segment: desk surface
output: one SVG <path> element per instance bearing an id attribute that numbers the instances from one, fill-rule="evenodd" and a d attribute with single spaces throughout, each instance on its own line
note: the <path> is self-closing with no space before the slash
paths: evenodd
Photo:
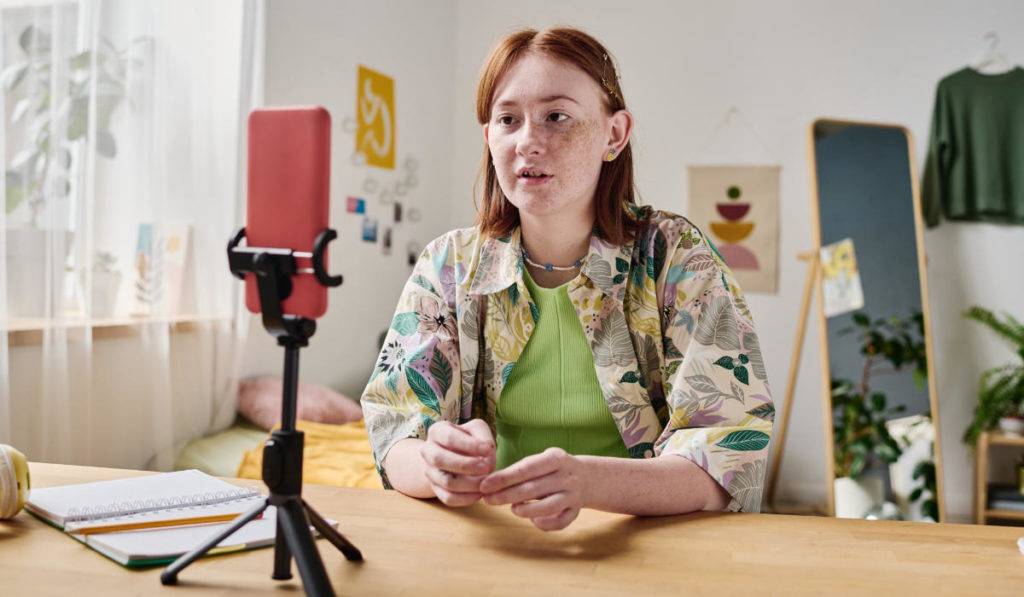
<path id="1" fill-rule="evenodd" d="M 458 510 L 389 492 L 308 485 L 303 496 L 323 514 L 340 522 L 340 530 L 364 552 L 365 563 L 347 563 L 326 540 L 316 542 L 339 594 L 572 594 L 603 595 L 685 593 L 735 593 L 750 587 L 757 593 L 872 593 L 904 595 L 934 593 L 1020 595 L 1024 584 L 1024 557 L 1015 546 L 1023 528 L 851 520 L 763 514 L 702 514 L 644 519 L 585 510 L 567 530 L 546 534 L 510 513 L 508 507 L 474 506 Z M 292 594 L 302 586 L 296 570 L 290 582 L 271 581 L 272 548 L 202 559 L 184 571 L 176 588 L 159 585 L 159 568 L 137 571 L 125 569 L 24 512 L 11 521 L 0 521 L 0 595 L 41 594 L 160 594 L 184 596 L 204 594 Z M 33 486 L 40 487 L 145 474 L 137 471 L 32 463 Z M 256 485 L 253 481 L 237 480 L 239 485 Z"/>

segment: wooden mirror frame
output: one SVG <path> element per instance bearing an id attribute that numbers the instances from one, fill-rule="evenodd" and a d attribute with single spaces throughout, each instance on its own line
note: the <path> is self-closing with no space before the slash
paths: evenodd
<path id="1" fill-rule="evenodd" d="M 932 345 L 931 322 L 923 231 L 924 227 L 920 199 L 919 178 L 917 174 L 913 138 L 911 132 L 904 126 L 893 124 L 825 118 L 813 120 L 808 129 L 808 138 L 811 196 L 812 235 L 814 258 L 820 259 L 821 239 L 820 203 L 816 153 L 815 148 L 815 131 L 824 126 L 848 127 L 857 126 L 894 129 L 902 133 L 906 141 L 913 207 L 921 302 L 923 318 L 929 400 L 934 436 L 933 451 L 936 470 L 936 496 L 939 518 L 938 522 L 945 522 L 945 499 L 941 444 L 940 421 L 935 379 L 934 352 Z M 822 359 L 822 390 L 824 409 L 824 425 L 826 449 L 827 491 L 827 514 L 835 517 L 835 473 L 833 427 L 833 413 L 831 397 L 831 376 L 827 335 L 827 321 L 824 311 L 821 268 L 818 266 L 815 284 L 818 291 L 818 310 L 820 354 Z"/>

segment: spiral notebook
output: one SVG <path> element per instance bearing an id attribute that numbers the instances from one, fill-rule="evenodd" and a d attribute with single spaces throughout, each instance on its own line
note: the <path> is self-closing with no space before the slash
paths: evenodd
<path id="1" fill-rule="evenodd" d="M 32 489 L 25 507 L 28 511 L 47 522 L 69 533 L 83 535 L 229 521 L 259 504 L 264 499 L 256 489 L 238 487 L 196 470 L 187 470 L 136 477 L 55 487 Z"/>
<path id="2" fill-rule="evenodd" d="M 72 534 L 71 536 L 117 563 L 130 568 L 136 568 L 168 564 L 225 529 L 230 523 L 191 525 L 140 530 L 91 534 Z M 261 519 L 251 521 L 222 541 L 205 554 L 211 556 L 271 546 L 275 543 L 276 521 L 276 511 L 274 506 L 269 506 Z M 333 527 L 337 522 L 328 521 Z"/>

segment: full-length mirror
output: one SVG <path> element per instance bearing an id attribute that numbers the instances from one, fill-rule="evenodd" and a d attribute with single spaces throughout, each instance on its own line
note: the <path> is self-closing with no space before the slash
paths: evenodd
<path id="1" fill-rule="evenodd" d="M 913 171 L 910 133 L 901 126 L 831 120 L 816 120 L 810 130 L 814 214 L 821 265 L 819 304 L 829 474 L 829 510 L 839 517 L 943 521 L 944 516 L 936 392 L 931 364 L 931 341 L 917 179 Z"/>

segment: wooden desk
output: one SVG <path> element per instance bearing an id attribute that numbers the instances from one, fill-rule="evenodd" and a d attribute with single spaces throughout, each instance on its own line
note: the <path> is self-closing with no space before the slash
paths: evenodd
<path id="1" fill-rule="evenodd" d="M 870 521 L 760 514 L 704 514 L 644 519 L 586 510 L 565 532 L 543 533 L 501 507 L 478 506 L 452 510 L 437 503 L 407 498 L 395 492 L 307 486 L 303 495 L 324 514 L 340 522 L 340 530 L 364 552 L 365 563 L 349 564 L 324 540 L 317 543 L 339 594 L 453 594 L 460 595 L 526 594 L 647 595 L 673 593 L 869 594 L 1021 594 L 1024 589 L 1024 557 L 1015 546 L 1024 529 L 984 526 Z M 272 548 L 203 559 L 184 571 L 177 587 L 161 587 L 158 577 L 161 568 L 138 571 L 127 570 L 23 512 L 12 521 L 0 522 L 0 595 L 104 594 L 160 595 L 296 594 L 301 586 L 297 573 L 291 582 L 271 581 Z M 132 471 L 32 463 L 33 484 L 37 487 L 145 474 Z"/>

